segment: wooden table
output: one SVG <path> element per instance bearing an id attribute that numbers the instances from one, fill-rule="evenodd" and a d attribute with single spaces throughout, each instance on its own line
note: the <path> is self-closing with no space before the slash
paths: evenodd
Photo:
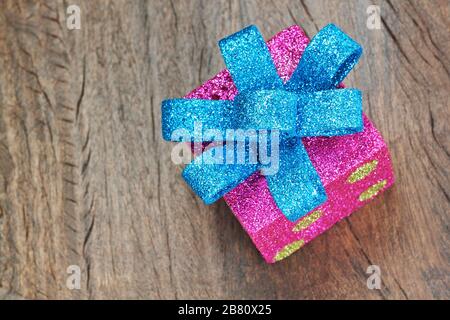
<path id="1" fill-rule="evenodd" d="M 330 1 L 86 1 L 24 1 L 6 0 L 0 6 L 0 296 L 32 298 L 164 298 L 387 299 L 450 298 L 449 236 L 450 152 L 449 128 L 450 104 L 450 25 L 448 1 Z M 390 146 L 397 179 L 394 187 L 286 260 L 273 265 L 266 264 L 223 201 L 207 207 L 193 194 L 180 177 L 181 168 L 170 161 L 171 144 L 161 139 L 160 102 L 164 97 L 180 97 L 222 69 L 223 63 L 215 42 L 249 24 L 256 24 L 267 38 L 291 24 L 300 24 L 311 37 L 329 21 L 337 24 L 363 45 L 366 54 L 345 82 L 364 91 L 364 110 L 375 123 Z M 66 9 L 71 3 L 80 6 L 81 30 L 68 30 Z M 380 266 L 382 283 L 380 290 L 368 290 L 366 269 L 370 265 Z M 379 5 L 381 14 L 381 29 L 367 28 L 367 8 L 372 4 Z M 67 288 L 67 267 L 80 266 L 80 290 Z"/>

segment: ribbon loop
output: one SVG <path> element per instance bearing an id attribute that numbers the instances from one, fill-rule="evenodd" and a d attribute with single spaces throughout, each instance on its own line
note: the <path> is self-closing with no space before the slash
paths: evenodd
<path id="1" fill-rule="evenodd" d="M 233 128 L 233 102 L 226 100 L 179 99 L 170 99 L 162 101 L 162 130 L 163 138 L 168 141 L 198 142 L 223 141 L 226 133 L 226 128 Z"/>
<path id="2" fill-rule="evenodd" d="M 303 94 L 299 94 L 299 106 L 297 123 L 299 132 L 302 137 L 317 136 L 332 136 L 352 134 L 363 130 L 362 109 L 362 99 L 360 90 L 354 89 L 336 89 Z"/>
<path id="3" fill-rule="evenodd" d="M 362 47 L 333 24 L 329 24 L 322 29 L 313 38 L 305 50 L 297 67 L 292 76 L 286 85 L 287 90 L 298 91 L 320 91 L 335 88 L 347 75 L 358 61 L 362 53 Z"/>
<path id="4" fill-rule="evenodd" d="M 219 46 L 227 68 L 230 73 L 237 88 L 241 92 L 253 89 L 268 89 L 283 88 L 283 83 L 277 72 L 269 51 L 264 40 L 256 26 L 252 25 L 242 30 L 219 41 Z"/>

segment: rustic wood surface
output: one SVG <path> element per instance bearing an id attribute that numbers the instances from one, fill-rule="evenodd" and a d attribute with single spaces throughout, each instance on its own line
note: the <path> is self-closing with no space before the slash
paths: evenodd
<path id="1" fill-rule="evenodd" d="M 307 299 L 336 298 L 387 299 L 450 298 L 449 236 L 450 158 L 449 121 L 450 111 L 450 29 L 449 2 L 445 0 L 387 1 L 294 0 L 268 1 L 82 1 L 29 1 L 1 0 L 0 10 L 0 298 L 252 298 Z M 267 39 L 291 24 L 300 24 L 311 37 L 328 22 L 335 22 L 364 46 L 365 55 L 345 83 L 365 90 L 364 109 L 380 130 L 390 146 L 397 179 L 394 187 L 286 260 L 273 265 L 266 264 L 223 201 L 207 207 L 190 191 L 180 177 L 181 168 L 170 162 L 171 145 L 161 139 L 160 102 L 163 98 L 182 96 L 224 67 L 215 41 L 250 24 L 257 24 Z M 81 7 L 81 30 L 67 30 L 66 7 L 75 3 Z M 367 8 L 372 3 L 380 5 L 382 22 L 380 31 L 366 28 Z M 368 290 L 366 268 L 373 264 L 381 266 L 382 290 Z M 81 269 L 81 288 L 73 291 L 66 287 L 68 265 L 78 265 Z"/>

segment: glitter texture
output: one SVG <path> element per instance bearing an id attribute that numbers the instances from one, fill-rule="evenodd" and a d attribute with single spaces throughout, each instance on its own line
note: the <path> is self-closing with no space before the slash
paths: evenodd
<path id="1" fill-rule="evenodd" d="M 365 164 L 358 168 L 349 176 L 348 181 L 350 183 L 354 183 L 363 179 L 367 176 L 374 170 L 375 170 L 378 164 L 378 160 L 374 160 L 370 162 Z"/>
<path id="2" fill-rule="evenodd" d="M 266 178 L 257 171 L 223 197 L 264 258 L 268 262 L 275 262 L 284 248 L 297 242 L 304 245 L 365 204 L 358 199 L 363 192 L 380 181 L 387 181 L 378 193 L 386 190 L 394 181 L 390 157 L 385 143 L 379 133 L 367 117 L 363 115 L 363 131 L 352 135 L 329 137 L 311 137 L 302 139 L 306 151 L 328 195 L 328 200 L 301 219 L 314 219 L 314 212 L 319 210 L 323 213 L 316 221 L 300 231 L 292 231 L 297 223 L 288 220 L 277 206 L 268 187 Z M 270 54 L 279 77 L 285 82 L 289 79 L 296 68 L 309 40 L 301 28 L 296 25 L 284 30 L 267 42 Z M 227 70 L 224 70 L 184 97 L 190 99 L 233 100 L 238 92 L 230 74 Z M 378 164 L 366 177 L 354 183 L 349 183 L 348 178 L 358 168 L 367 163 L 377 160 Z M 283 259 L 294 251 L 286 250 Z M 341 79 L 335 78 L 332 83 L 339 83 Z M 334 46 L 342 44 L 335 41 Z"/>

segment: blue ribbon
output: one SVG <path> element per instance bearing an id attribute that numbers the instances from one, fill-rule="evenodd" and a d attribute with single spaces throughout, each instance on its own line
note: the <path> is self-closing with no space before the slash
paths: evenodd
<path id="1" fill-rule="evenodd" d="M 226 129 L 278 130 L 281 132 L 279 151 L 279 171 L 273 175 L 266 175 L 267 183 L 274 200 L 287 219 L 294 222 L 327 200 L 326 194 L 322 183 L 301 141 L 301 137 L 322 136 L 336 136 L 356 133 L 363 130 L 361 91 L 354 89 L 335 89 L 355 65 L 362 53 L 362 47 L 334 25 L 330 23 L 315 36 L 305 50 L 297 67 L 289 81 L 285 85 L 279 76 L 263 38 L 255 26 L 250 26 L 221 40 L 219 45 L 223 58 L 237 88 L 239 93 L 234 100 L 170 99 L 162 102 L 162 128 L 163 138 L 170 141 L 200 142 L 229 140 Z M 184 169 L 183 177 L 196 193 L 208 204 L 213 203 L 242 182 L 256 171 L 265 168 L 261 162 L 254 163 L 247 159 L 233 164 L 221 162 L 210 164 L 216 159 L 236 156 L 237 146 L 220 145 L 207 150 Z M 217 133 L 206 138 L 204 134 L 212 129 Z M 185 130 L 186 134 L 177 136 L 173 134 L 180 129 Z M 196 123 L 201 123 L 201 128 L 196 127 Z"/>

